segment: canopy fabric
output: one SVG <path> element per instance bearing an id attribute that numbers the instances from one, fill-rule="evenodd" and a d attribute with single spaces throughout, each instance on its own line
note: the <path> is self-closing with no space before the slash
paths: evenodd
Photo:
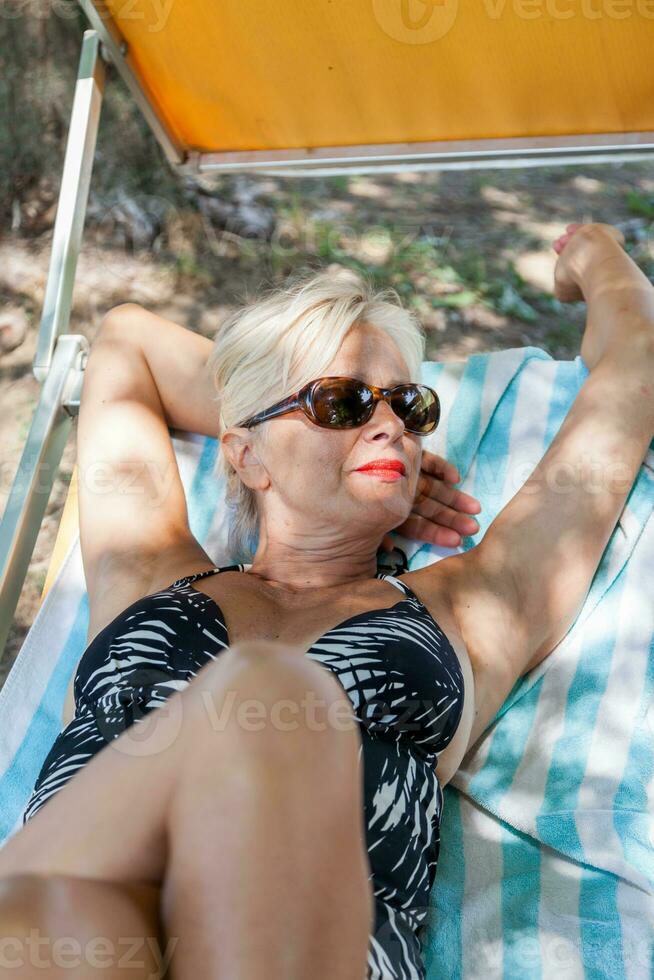
<path id="1" fill-rule="evenodd" d="M 273 5 L 265 0 L 184 0 L 183 4 L 168 0 L 106 0 L 115 25 L 127 44 L 130 64 L 160 116 L 187 150 L 222 152 L 409 142 L 654 131 L 654 0 L 484 0 L 475 4 L 454 0 L 288 0 Z"/>

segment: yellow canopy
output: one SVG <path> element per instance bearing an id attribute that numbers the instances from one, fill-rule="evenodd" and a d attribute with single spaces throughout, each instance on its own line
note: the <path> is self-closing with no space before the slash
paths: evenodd
<path id="1" fill-rule="evenodd" d="M 114 26 L 127 44 L 128 61 L 160 118 L 184 149 L 211 152 L 577 134 L 654 131 L 654 0 L 384 0 L 172 0 L 107 0 Z"/>

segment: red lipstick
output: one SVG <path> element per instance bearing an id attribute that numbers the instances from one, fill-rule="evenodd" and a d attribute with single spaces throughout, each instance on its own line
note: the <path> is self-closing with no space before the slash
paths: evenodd
<path id="1" fill-rule="evenodd" d="M 356 469 L 359 472 L 382 472 L 388 475 L 392 473 L 397 473 L 399 477 L 405 475 L 405 465 L 400 459 L 381 458 L 369 462 Z"/>

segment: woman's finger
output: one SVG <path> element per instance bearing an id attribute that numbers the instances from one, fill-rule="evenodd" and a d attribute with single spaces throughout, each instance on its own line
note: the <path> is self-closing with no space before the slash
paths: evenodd
<path id="1" fill-rule="evenodd" d="M 442 547 L 458 547 L 461 543 L 461 535 L 452 528 L 436 525 L 421 517 L 411 515 L 397 531 L 409 539 L 427 542 Z"/>
<path id="2" fill-rule="evenodd" d="M 418 505 L 423 499 L 440 502 L 462 512 L 469 513 L 479 513 L 482 509 L 479 501 L 473 496 L 463 491 L 454 488 L 432 477 L 422 476 L 419 480 L 414 507 Z"/>
<path id="3" fill-rule="evenodd" d="M 429 497 L 424 497 L 414 503 L 410 517 L 414 517 L 425 520 L 431 524 L 451 528 L 463 534 L 475 534 L 479 529 L 479 523 L 474 518 Z"/>
<path id="4" fill-rule="evenodd" d="M 460 482 L 460 474 L 456 467 L 439 455 L 424 451 L 417 491 L 435 499 L 442 500 L 449 505 L 467 512 L 476 513 L 481 510 L 481 505 L 477 498 L 463 491 L 456 489 L 453 485 Z"/>
<path id="5" fill-rule="evenodd" d="M 386 534 L 383 539 L 380 547 L 384 551 L 390 552 L 394 549 L 395 545 L 394 539 L 389 535 L 391 534 Z"/>
<path id="6" fill-rule="evenodd" d="M 443 457 L 427 450 L 423 450 L 421 461 L 421 470 L 430 475 L 448 483 L 455 483 L 460 482 L 461 477 L 457 468 Z"/>

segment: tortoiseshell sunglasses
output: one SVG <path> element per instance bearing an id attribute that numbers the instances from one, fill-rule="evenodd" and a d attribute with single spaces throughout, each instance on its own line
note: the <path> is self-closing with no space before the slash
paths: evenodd
<path id="1" fill-rule="evenodd" d="M 240 423 L 242 427 L 250 428 L 269 419 L 300 409 L 316 425 L 327 428 L 342 429 L 363 426 L 371 417 L 380 398 L 387 402 L 395 413 L 404 423 L 406 431 L 423 436 L 435 431 L 440 419 L 440 401 L 435 390 L 422 384 L 407 383 L 385 388 L 365 383 L 359 379 L 340 376 L 328 376 L 310 381 L 294 394 Z"/>

